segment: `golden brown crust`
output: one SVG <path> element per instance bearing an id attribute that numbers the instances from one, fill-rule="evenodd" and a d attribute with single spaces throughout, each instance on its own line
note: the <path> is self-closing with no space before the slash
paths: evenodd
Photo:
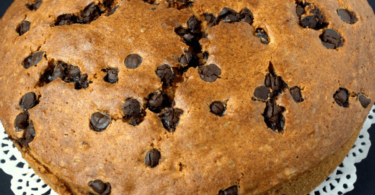
<path id="1" fill-rule="evenodd" d="M 191 8 L 180 10 L 168 7 L 166 1 L 158 1 L 160 5 L 151 5 L 140 0 L 114 1 L 120 7 L 110 16 L 103 15 L 89 24 L 54 26 L 57 16 L 68 13 L 78 13 L 92 2 L 97 4 L 103 2 L 98 0 L 44 0 L 42 6 L 36 11 L 29 11 L 25 5 L 27 0 L 16 0 L 0 21 L 2 71 L 0 73 L 0 85 L 3 91 L 0 95 L 0 118 L 8 134 L 14 139 L 21 139 L 24 132 L 17 132 L 14 126 L 15 117 L 22 112 L 19 102 L 22 96 L 31 91 L 41 96 L 40 103 L 28 111 L 36 131 L 36 138 L 29 144 L 30 148 L 21 150 L 25 158 L 42 178 L 61 194 L 86 194 L 93 191 L 87 184 L 96 178 L 112 184 L 112 194 L 216 194 L 232 185 L 239 185 L 239 194 L 271 193 L 277 186 L 284 185 L 282 192 L 294 192 L 291 182 L 295 178 L 304 178 L 307 172 L 315 169 L 320 181 L 328 171 L 334 168 L 345 153 L 371 107 L 364 109 L 356 97 L 351 95 L 349 107 L 340 107 L 333 98 L 334 93 L 341 87 L 348 89 L 350 93 L 362 93 L 375 100 L 374 55 L 375 21 L 373 12 L 365 0 L 356 1 L 316 0 L 312 1 L 322 12 L 329 27 L 335 30 L 344 38 L 344 46 L 337 49 L 326 49 L 319 38 L 323 31 L 303 28 L 299 25 L 295 0 L 273 0 L 267 1 L 245 0 L 195 0 Z M 242 22 L 230 24 L 222 22 L 206 31 L 207 37 L 200 39 L 203 50 L 210 53 L 206 64 L 216 64 L 221 70 L 220 78 L 211 83 L 202 80 L 196 68 L 189 68 L 175 88 L 174 107 L 184 111 L 174 134 L 166 131 L 158 115 L 146 109 L 144 120 L 136 127 L 123 121 L 122 106 L 127 98 L 135 98 L 145 107 L 148 95 L 162 88 L 162 84 L 154 70 L 163 63 L 179 69 L 178 58 L 189 48 L 174 31 L 178 26 L 187 27 L 186 21 L 193 15 L 201 20 L 204 13 L 218 14 L 225 6 L 239 12 L 246 7 L 254 14 L 254 21 L 252 25 Z M 291 87 L 296 86 L 301 88 L 304 101 L 298 104 L 294 101 L 288 89 L 278 97 L 277 104 L 285 108 L 285 126 L 283 134 L 270 130 L 265 123 L 263 113 L 267 104 L 253 100 L 254 89 L 263 84 L 271 61 L 277 74 Z M 59 79 L 41 87 L 37 85 L 41 74 L 53 61 L 62 61 L 75 65 L 93 81 L 87 89 L 76 90 L 73 83 L 67 83 Z M 91 114 L 98 111 L 107 113 L 114 119 L 106 130 L 100 133 L 92 130 L 89 123 Z M 146 167 L 143 161 L 148 151 L 153 148 L 159 149 L 162 157 L 159 165 L 154 168 Z M 26 69 L 22 66 L 23 60 L 36 51 L 44 51 L 47 55 L 37 65 Z M 346 8 L 355 12 L 360 20 L 352 25 L 341 20 L 337 13 L 339 8 Z M 119 83 L 111 84 L 104 81 L 105 73 L 101 70 L 110 67 L 119 68 Z M 143 57 L 142 65 L 135 69 L 128 69 L 124 64 L 125 57 L 135 53 Z M 224 116 L 220 117 L 210 113 L 210 104 L 215 101 L 225 102 L 227 108 Z M 262 44 L 254 34 L 257 28 L 264 28 L 270 39 L 269 45 Z M 30 30 L 20 37 L 16 30 L 23 20 L 31 21 Z"/>

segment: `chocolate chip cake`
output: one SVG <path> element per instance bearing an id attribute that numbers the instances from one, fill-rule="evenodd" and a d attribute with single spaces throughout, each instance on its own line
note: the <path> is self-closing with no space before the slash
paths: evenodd
<path id="1" fill-rule="evenodd" d="M 0 95 L 0 119 L 12 141 L 38 175 L 59 194 L 91 195 L 202 194 L 223 195 L 266 194 L 307 194 L 316 187 L 339 165 L 354 143 L 375 97 L 375 21 L 374 14 L 366 0 L 117 0 L 15 0 L 0 22 L 1 60 L 0 84 L 2 91 Z"/>

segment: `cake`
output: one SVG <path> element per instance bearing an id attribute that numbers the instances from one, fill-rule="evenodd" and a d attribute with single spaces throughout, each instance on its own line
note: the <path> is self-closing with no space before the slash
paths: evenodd
<path id="1" fill-rule="evenodd" d="M 366 0 L 267 0 L 38 0 L 15 0 L 0 21 L 1 61 L 0 84 L 2 91 L 0 95 L 0 118 L 9 137 L 35 172 L 58 194 L 92 195 L 149 194 L 216 194 L 223 195 L 266 194 L 307 194 L 322 182 L 342 161 L 353 145 L 375 98 L 375 47 L 375 20 L 373 11 Z"/>

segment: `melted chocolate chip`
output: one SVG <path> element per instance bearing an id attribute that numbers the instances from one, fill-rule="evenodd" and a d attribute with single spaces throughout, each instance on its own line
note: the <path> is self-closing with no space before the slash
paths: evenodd
<path id="1" fill-rule="evenodd" d="M 295 101 L 299 103 L 299 102 L 303 102 L 304 99 L 303 98 L 301 93 L 301 89 L 297 86 L 290 88 L 290 93 Z"/>
<path id="2" fill-rule="evenodd" d="M 225 190 L 224 191 L 220 190 L 219 195 L 238 195 L 238 188 L 237 186 L 233 186 L 231 187 L 230 187 Z"/>
<path id="3" fill-rule="evenodd" d="M 29 31 L 31 23 L 28 21 L 23 21 L 18 28 L 17 31 L 19 33 L 19 37 L 20 36 L 24 34 Z"/>
<path id="4" fill-rule="evenodd" d="M 336 12 L 338 12 L 338 14 L 343 21 L 350 24 L 355 24 L 358 20 L 358 19 L 355 13 L 345 9 L 340 9 Z"/>
<path id="5" fill-rule="evenodd" d="M 32 11 L 36 11 L 41 5 L 43 2 L 42 0 L 35 0 L 34 2 L 26 5 L 28 9 Z"/>
<path id="6" fill-rule="evenodd" d="M 365 95 L 361 94 L 360 94 L 358 99 L 359 99 L 360 102 L 363 108 L 367 108 L 369 104 L 370 106 L 371 103 L 371 99 L 368 99 Z"/>
<path id="7" fill-rule="evenodd" d="M 18 132 L 19 131 L 20 131 L 27 128 L 29 125 L 29 114 L 25 112 L 20 114 L 16 117 L 15 122 L 15 126 Z"/>
<path id="8" fill-rule="evenodd" d="M 101 195 L 109 195 L 111 191 L 111 185 L 109 183 L 105 183 L 100 180 L 96 180 L 89 182 L 88 186 L 89 185 L 93 190 Z"/>
<path id="9" fill-rule="evenodd" d="M 97 132 L 101 132 L 105 130 L 109 125 L 111 120 L 111 117 L 105 113 L 97 112 L 91 115 L 90 123 L 90 126 L 93 130 Z"/>
<path id="10" fill-rule="evenodd" d="M 148 98 L 148 107 L 151 111 L 156 113 L 160 113 L 163 108 L 171 106 L 171 105 L 168 100 L 168 96 L 164 94 L 161 92 L 157 92 L 150 94 Z"/>
<path id="11" fill-rule="evenodd" d="M 300 18 L 300 25 L 305 28 L 309 28 L 317 30 L 323 28 L 324 26 L 323 21 L 324 23 L 324 17 L 321 12 L 319 8 L 317 8 L 314 4 L 310 3 L 302 3 L 298 5 L 296 10 L 297 14 Z M 303 11 L 302 9 L 303 7 Z"/>
<path id="12" fill-rule="evenodd" d="M 342 107 L 348 107 L 349 105 L 349 91 L 347 89 L 343 88 L 338 88 L 340 89 L 336 91 L 333 97 L 334 97 L 335 100 L 338 105 Z"/>
<path id="13" fill-rule="evenodd" d="M 36 94 L 34 92 L 31 92 L 27 93 L 21 98 L 20 103 L 19 103 L 21 107 L 25 110 L 31 109 L 32 108 L 39 103 L 39 99 L 38 101 Z"/>
<path id="14" fill-rule="evenodd" d="M 161 118 L 163 125 L 166 130 L 170 132 L 174 132 L 175 131 L 180 119 L 180 117 L 183 113 L 183 110 L 176 108 L 166 108 L 163 113 L 159 115 L 159 118 Z"/>
<path id="15" fill-rule="evenodd" d="M 145 165 L 148 167 L 154 168 L 155 167 L 159 164 L 161 158 L 161 154 L 159 150 L 155 149 L 153 149 L 147 153 L 145 158 L 144 161 Z"/>
<path id="16" fill-rule="evenodd" d="M 206 81 L 207 82 L 213 82 L 217 80 L 217 78 L 221 78 L 219 77 L 221 74 L 221 70 L 217 65 L 211 64 L 212 65 L 208 65 L 201 67 L 203 68 L 198 69 L 199 72 L 198 72 L 202 80 Z"/>
<path id="17" fill-rule="evenodd" d="M 265 123 L 266 123 L 268 127 L 275 131 L 283 132 L 283 130 L 285 122 L 284 116 L 282 114 L 285 110 L 285 108 L 277 105 L 275 100 L 274 99 L 270 99 L 272 100 L 267 101 L 265 110 L 263 114 L 263 115 L 265 119 Z"/>
<path id="18" fill-rule="evenodd" d="M 210 111 L 214 114 L 218 116 L 223 116 L 226 109 L 225 105 L 221 102 L 217 101 L 213 102 L 212 102 L 210 106 Z"/>
<path id="19" fill-rule="evenodd" d="M 251 26 L 253 23 L 254 19 L 253 15 L 249 9 L 247 8 L 243 9 L 240 13 L 240 17 L 242 22 L 245 22 L 250 24 Z"/>
<path id="20" fill-rule="evenodd" d="M 32 66 L 36 66 L 41 60 L 43 58 L 44 52 L 37 52 L 35 53 L 34 53 L 29 56 L 24 60 L 23 64 L 24 68 L 28 69 L 29 68 Z"/>
<path id="21" fill-rule="evenodd" d="M 124 115 L 124 119 L 126 120 L 130 120 L 130 124 L 134 126 L 139 125 L 142 120 L 143 113 L 142 112 L 141 105 L 136 99 L 132 98 L 125 100 L 125 103 L 122 108 Z"/>
<path id="22" fill-rule="evenodd" d="M 343 42 L 342 38 L 335 30 L 331 29 L 326 29 L 320 37 L 324 46 L 329 49 L 335 49 L 343 46 Z"/>
<path id="23" fill-rule="evenodd" d="M 166 86 L 171 86 L 173 81 L 175 78 L 175 73 L 174 75 L 173 71 L 169 65 L 165 64 L 166 65 L 162 65 L 157 68 L 156 73 L 157 75 Z"/>
<path id="24" fill-rule="evenodd" d="M 264 101 L 266 101 L 269 97 L 270 99 L 271 94 L 270 90 L 267 87 L 263 86 L 259 86 L 261 87 L 257 87 L 254 92 L 254 97 L 259 100 Z"/>
<path id="25" fill-rule="evenodd" d="M 113 84 L 118 82 L 118 76 L 119 70 L 116 68 L 108 68 L 104 71 L 108 73 L 107 74 L 104 79 L 107 82 Z"/>
<path id="26" fill-rule="evenodd" d="M 257 29 L 256 30 L 255 34 L 259 39 L 260 37 L 261 42 L 264 44 L 269 44 L 269 38 L 267 34 L 264 30 L 265 29 L 259 28 Z"/>
<path id="27" fill-rule="evenodd" d="M 137 54 L 131 54 L 127 56 L 124 63 L 125 63 L 125 66 L 129 69 L 134 69 L 138 68 L 141 64 L 143 60 L 142 57 Z"/>

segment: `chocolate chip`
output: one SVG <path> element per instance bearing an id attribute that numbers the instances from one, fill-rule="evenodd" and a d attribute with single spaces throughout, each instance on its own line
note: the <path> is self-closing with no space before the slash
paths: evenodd
<path id="1" fill-rule="evenodd" d="M 31 23 L 28 21 L 23 21 L 18 28 L 17 31 L 19 33 L 19 37 L 20 36 L 29 31 Z"/>
<path id="2" fill-rule="evenodd" d="M 180 59 L 179 57 L 179 62 L 183 65 L 188 65 L 193 57 L 193 54 L 189 51 L 185 51 L 185 54 L 181 55 Z"/>
<path id="3" fill-rule="evenodd" d="M 212 102 L 210 106 L 210 111 L 214 114 L 219 116 L 223 116 L 226 109 L 225 105 L 221 102 L 217 101 L 213 102 Z"/>
<path id="4" fill-rule="evenodd" d="M 115 0 L 104 0 L 103 3 L 103 5 L 107 8 L 111 8 L 114 1 Z"/>
<path id="5" fill-rule="evenodd" d="M 182 37 L 189 32 L 188 31 L 188 30 L 185 29 L 181 27 L 179 27 L 175 29 L 175 33 L 179 35 L 181 37 Z"/>
<path id="6" fill-rule="evenodd" d="M 154 4 L 155 0 L 142 0 L 142 1 L 150 4 Z"/>
<path id="7" fill-rule="evenodd" d="M 109 16 L 115 13 L 115 12 L 119 7 L 119 5 L 118 5 L 113 8 L 111 8 L 107 15 L 108 16 Z"/>
<path id="8" fill-rule="evenodd" d="M 20 131 L 28 127 L 29 125 L 29 114 L 25 112 L 20 114 L 16 117 L 15 124 L 15 126 L 18 132 L 19 131 Z"/>
<path id="9" fill-rule="evenodd" d="M 216 17 L 212 14 L 208 13 L 205 13 L 204 16 L 205 16 L 205 20 L 209 23 L 207 24 L 211 24 L 215 22 L 216 21 Z"/>
<path id="10" fill-rule="evenodd" d="M 72 14 L 65 14 L 58 16 L 56 20 L 55 25 L 56 26 L 71 25 L 71 24 L 78 23 L 78 17 Z"/>
<path id="11" fill-rule="evenodd" d="M 303 14 L 301 14 L 300 19 L 300 25 L 305 28 L 309 28 L 318 30 L 319 29 L 323 28 L 324 17 L 321 12 L 319 8 L 317 8 L 314 4 L 306 3 L 305 5 Z M 297 7 L 297 15 L 298 15 L 302 12 L 298 6 Z"/>
<path id="12" fill-rule="evenodd" d="M 168 100 L 168 96 L 164 94 L 161 92 L 157 92 L 150 94 L 148 97 L 148 107 L 151 111 L 156 113 L 160 113 L 162 109 L 166 107 L 171 106 L 171 105 Z"/>
<path id="13" fill-rule="evenodd" d="M 263 114 L 264 118 L 265 118 L 265 122 L 269 128 L 273 129 L 271 130 L 282 132 L 284 127 L 285 121 L 284 117 L 281 113 L 285 111 L 285 108 L 282 107 L 277 105 L 275 100 L 274 99 L 270 99 L 272 100 L 267 101 L 265 110 Z"/>
<path id="14" fill-rule="evenodd" d="M 238 188 L 237 186 L 233 186 L 231 187 L 230 187 L 225 190 L 224 191 L 220 190 L 219 195 L 238 195 Z"/>
<path id="15" fill-rule="evenodd" d="M 159 118 L 161 118 L 163 125 L 166 130 L 170 132 L 174 132 L 175 131 L 180 119 L 180 117 L 183 113 L 183 110 L 176 108 L 166 108 L 163 113 L 159 115 Z"/>
<path id="16" fill-rule="evenodd" d="M 228 14 L 227 17 L 226 15 L 222 21 L 223 22 L 228 23 L 232 23 L 240 21 L 239 15 L 235 13 L 231 14 Z"/>
<path id="17" fill-rule="evenodd" d="M 301 89 L 297 86 L 290 88 L 290 93 L 295 101 L 298 102 L 303 102 L 304 99 L 303 98 L 301 93 Z"/>
<path id="18" fill-rule="evenodd" d="M 88 81 L 88 75 L 86 74 L 84 74 L 80 76 L 79 80 L 75 82 L 75 89 L 77 89 L 78 90 L 84 88 L 82 89 L 86 89 L 89 85 L 90 81 Z"/>
<path id="19" fill-rule="evenodd" d="M 101 195 L 109 195 L 111 191 L 111 185 L 109 183 L 105 183 L 100 180 L 96 180 L 89 182 L 88 186 L 89 185 L 93 190 Z"/>
<path id="20" fill-rule="evenodd" d="M 199 33 L 200 31 L 200 22 L 198 20 L 195 16 L 192 16 L 192 18 L 191 16 L 187 22 L 188 27 L 191 32 L 194 33 Z"/>
<path id="21" fill-rule="evenodd" d="M 42 0 L 35 0 L 34 2 L 26 5 L 28 9 L 32 11 L 36 11 L 41 5 L 43 2 Z"/>
<path id="22" fill-rule="evenodd" d="M 217 65 L 211 64 L 212 65 L 208 65 L 201 67 L 203 68 L 198 69 L 198 72 L 202 80 L 206 81 L 207 82 L 212 82 L 216 81 L 217 78 L 221 78 L 219 77 L 221 74 L 221 70 Z"/>
<path id="23" fill-rule="evenodd" d="M 82 19 L 82 23 L 87 24 L 88 24 L 100 17 L 100 16 L 102 13 L 100 9 L 96 4 L 92 3 L 85 8 L 81 14 Z"/>
<path id="24" fill-rule="evenodd" d="M 174 75 L 173 71 L 169 65 L 165 64 L 163 65 L 161 65 L 157 68 L 156 73 L 157 75 L 166 86 L 171 86 L 173 81 L 175 78 L 175 73 Z"/>
<path id="25" fill-rule="evenodd" d="M 265 86 L 272 89 L 272 96 L 276 96 L 283 92 L 284 89 L 287 88 L 288 88 L 286 84 L 281 77 L 278 76 L 270 73 L 266 75 L 265 84 Z"/>
<path id="26" fill-rule="evenodd" d="M 26 129 L 25 132 L 24 136 L 24 140 L 27 144 L 32 142 L 34 139 L 36 134 L 35 129 L 33 125 L 33 123 L 31 120 L 30 123 Z"/>
<path id="27" fill-rule="evenodd" d="M 270 96 L 271 95 L 270 91 L 267 87 L 263 86 L 260 86 L 256 88 L 254 92 L 254 94 L 255 98 L 256 98 L 262 101 L 266 101 Z"/>
<path id="28" fill-rule="evenodd" d="M 40 51 L 42 52 L 37 52 L 32 54 L 25 59 L 23 63 L 24 68 L 28 69 L 29 68 L 32 66 L 36 66 L 41 60 L 43 58 L 44 52 Z"/>
<path id="29" fill-rule="evenodd" d="M 126 120 L 130 120 L 130 124 L 134 126 L 135 126 L 141 123 L 143 119 L 142 120 L 143 115 L 141 107 L 141 105 L 136 99 L 132 98 L 125 100 L 125 103 L 122 108 L 124 115 L 123 119 L 124 118 Z"/>
<path id="30" fill-rule="evenodd" d="M 367 108 L 368 106 L 369 104 L 370 106 L 371 100 L 372 99 L 369 99 L 365 96 L 362 94 L 360 94 L 358 99 L 359 99 L 360 102 L 363 108 Z"/>
<path id="31" fill-rule="evenodd" d="M 296 10 L 297 16 L 300 17 L 304 14 L 304 11 L 305 13 L 304 7 L 300 6 L 302 5 L 297 5 Z"/>
<path id="32" fill-rule="evenodd" d="M 97 112 L 91 115 L 90 123 L 90 126 L 93 130 L 97 132 L 101 132 L 105 130 L 109 125 L 111 120 L 111 117 L 107 114 L 99 112 Z"/>
<path id="33" fill-rule="evenodd" d="M 27 93 L 21 98 L 20 103 L 19 103 L 21 107 L 25 110 L 31 109 L 32 108 L 39 103 L 39 99 L 38 101 L 36 94 L 34 92 L 31 92 Z"/>
<path id="34" fill-rule="evenodd" d="M 193 41 L 195 37 L 191 34 L 190 33 L 186 33 L 188 34 L 183 35 L 183 38 L 185 42 L 189 43 Z"/>
<path id="35" fill-rule="evenodd" d="M 350 24 L 355 24 L 358 20 L 358 19 L 355 13 L 345 9 L 340 9 L 336 12 L 338 12 L 338 14 L 343 21 Z"/>
<path id="36" fill-rule="evenodd" d="M 54 69 L 53 74 L 52 72 L 51 78 L 50 80 L 52 81 L 58 78 L 59 78 L 63 79 L 65 76 L 65 69 L 63 65 L 65 63 L 61 62 L 58 62 Z"/>
<path id="37" fill-rule="evenodd" d="M 137 54 L 131 54 L 127 56 L 125 60 L 125 66 L 129 69 L 134 69 L 138 68 L 141 64 L 143 60 L 142 57 Z"/>
<path id="38" fill-rule="evenodd" d="M 153 149 L 147 153 L 145 158 L 144 161 L 145 165 L 148 167 L 154 168 L 155 167 L 158 165 L 161 158 L 161 154 L 159 150 L 155 149 Z"/>
<path id="39" fill-rule="evenodd" d="M 78 66 L 69 65 L 65 67 L 65 75 L 66 75 L 64 79 L 64 81 L 69 83 L 72 82 L 78 82 L 80 79 L 81 74 L 80 70 Z"/>
<path id="40" fill-rule="evenodd" d="M 249 9 L 247 8 L 243 9 L 240 13 L 240 17 L 242 22 L 245 22 L 250 24 L 251 25 L 253 23 L 254 19 L 253 15 Z"/>
<path id="41" fill-rule="evenodd" d="M 333 97 L 334 97 L 335 100 L 338 105 L 342 107 L 348 107 L 349 105 L 349 91 L 347 89 L 343 88 L 338 88 L 340 89 L 336 91 Z"/>
<path id="42" fill-rule="evenodd" d="M 255 34 L 259 39 L 260 37 L 261 42 L 264 44 L 269 44 L 269 38 L 267 34 L 264 30 L 265 29 L 259 28 L 257 29 L 256 30 Z"/>
<path id="43" fill-rule="evenodd" d="M 118 82 L 118 76 L 119 70 L 116 68 L 107 68 L 106 70 L 107 74 L 104 79 L 106 82 L 111 83 L 113 84 Z"/>
<path id="44" fill-rule="evenodd" d="M 331 29 L 326 29 L 320 37 L 324 46 L 329 49 L 335 49 L 343 46 L 343 42 L 342 38 L 335 30 Z"/>

